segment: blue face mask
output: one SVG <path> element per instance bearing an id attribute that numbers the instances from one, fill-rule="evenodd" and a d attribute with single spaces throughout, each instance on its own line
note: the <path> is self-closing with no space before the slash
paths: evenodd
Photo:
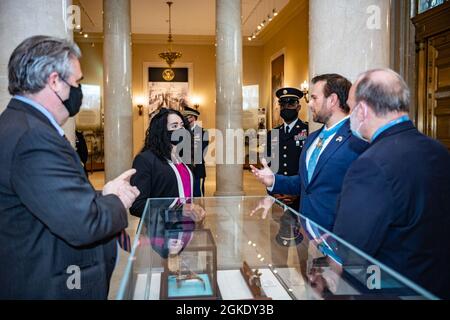
<path id="1" fill-rule="evenodd" d="M 363 137 L 359 131 L 362 125 L 362 123 L 357 124 L 356 116 L 355 112 L 359 105 L 357 105 L 354 109 L 350 117 L 351 130 L 353 135 L 359 139 L 363 140 L 367 142 L 368 140 Z M 365 113 L 366 114 L 367 112 L 367 108 Z"/>
<path id="2" fill-rule="evenodd" d="M 368 141 L 358 132 L 360 131 L 355 130 L 351 130 L 353 135 L 359 139 L 366 141 Z"/>

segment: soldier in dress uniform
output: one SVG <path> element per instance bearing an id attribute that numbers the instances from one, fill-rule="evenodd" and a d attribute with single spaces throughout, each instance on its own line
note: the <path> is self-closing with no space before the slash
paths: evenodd
<path id="1" fill-rule="evenodd" d="M 193 197 L 201 197 L 205 195 L 205 188 L 206 170 L 204 157 L 209 143 L 209 139 L 208 132 L 198 125 L 196 121 L 200 115 L 199 111 L 188 106 L 184 105 L 183 115 L 188 121 L 190 125 L 193 134 L 194 144 L 194 161 L 193 166 L 194 184 Z"/>
<path id="2" fill-rule="evenodd" d="M 300 100 L 303 96 L 303 92 L 297 88 L 285 87 L 276 91 L 276 95 L 280 106 L 280 113 L 281 117 L 284 121 L 283 125 L 278 126 L 268 133 L 267 142 L 267 157 L 277 157 L 278 168 L 276 174 L 291 176 L 297 175 L 299 170 L 299 159 L 306 139 L 308 135 L 308 124 L 298 118 L 299 112 L 301 108 Z M 295 210 L 299 209 L 299 196 L 273 194 L 273 196 L 291 207 Z M 273 134 L 274 130 L 278 130 L 278 134 Z"/>

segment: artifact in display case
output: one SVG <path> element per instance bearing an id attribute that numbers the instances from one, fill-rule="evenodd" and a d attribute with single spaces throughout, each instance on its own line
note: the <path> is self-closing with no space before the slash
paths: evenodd
<path id="1" fill-rule="evenodd" d="M 271 300 L 271 298 L 266 296 L 265 292 L 262 288 L 261 278 L 262 274 L 258 269 L 254 270 L 251 269 L 248 264 L 244 260 L 243 265 L 240 269 L 241 273 L 245 280 L 255 300 Z"/>
<path id="2" fill-rule="evenodd" d="M 164 270 L 161 277 L 161 299 L 218 299 L 220 295 L 217 285 L 217 256 L 216 247 L 210 230 L 206 229 L 194 230 L 187 233 L 184 231 L 169 229 L 167 233 L 169 252 L 168 257 L 164 263 Z"/>
<path id="3" fill-rule="evenodd" d="M 176 202 L 161 204 L 162 208 L 149 218 L 152 249 L 162 257 L 162 268 L 159 294 L 161 299 L 217 299 L 219 295 L 217 287 L 217 255 L 216 246 L 210 230 L 203 228 L 204 211 L 200 206 L 184 201 L 176 201 Z"/>

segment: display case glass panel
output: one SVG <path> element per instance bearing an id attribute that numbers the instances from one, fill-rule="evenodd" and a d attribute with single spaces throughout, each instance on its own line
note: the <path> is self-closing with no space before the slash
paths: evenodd
<path id="1" fill-rule="evenodd" d="M 267 197 L 224 197 L 184 199 L 149 199 L 138 229 L 126 270 L 123 277 L 117 299 L 155 300 L 162 299 L 222 299 L 226 300 L 251 299 L 295 300 L 340 299 L 437 299 L 433 295 L 393 270 L 387 267 L 268 195 Z"/>

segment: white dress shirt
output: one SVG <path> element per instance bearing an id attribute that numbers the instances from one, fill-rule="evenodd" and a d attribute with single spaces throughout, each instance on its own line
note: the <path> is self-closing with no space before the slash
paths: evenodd
<path id="1" fill-rule="evenodd" d="M 310 146 L 307 151 L 306 156 L 306 169 L 308 169 L 308 166 L 310 158 L 319 141 L 319 136 L 317 136 L 317 137 Z M 318 162 L 319 160 L 321 155 L 326 148 L 327 146 L 332 140 L 335 137 L 336 133 L 335 133 L 323 141 L 323 146 L 320 151 L 319 153 Z M 325 126 L 325 130 L 330 130 L 337 126 L 348 119 L 351 116 L 347 116 L 337 123 L 332 126 L 333 127 L 327 128 Z"/>
<path id="2" fill-rule="evenodd" d="M 287 124 L 285 121 L 284 124 L 283 129 L 286 134 L 286 127 L 289 127 L 289 131 L 290 133 L 298 121 L 298 118 L 290 124 Z"/>

